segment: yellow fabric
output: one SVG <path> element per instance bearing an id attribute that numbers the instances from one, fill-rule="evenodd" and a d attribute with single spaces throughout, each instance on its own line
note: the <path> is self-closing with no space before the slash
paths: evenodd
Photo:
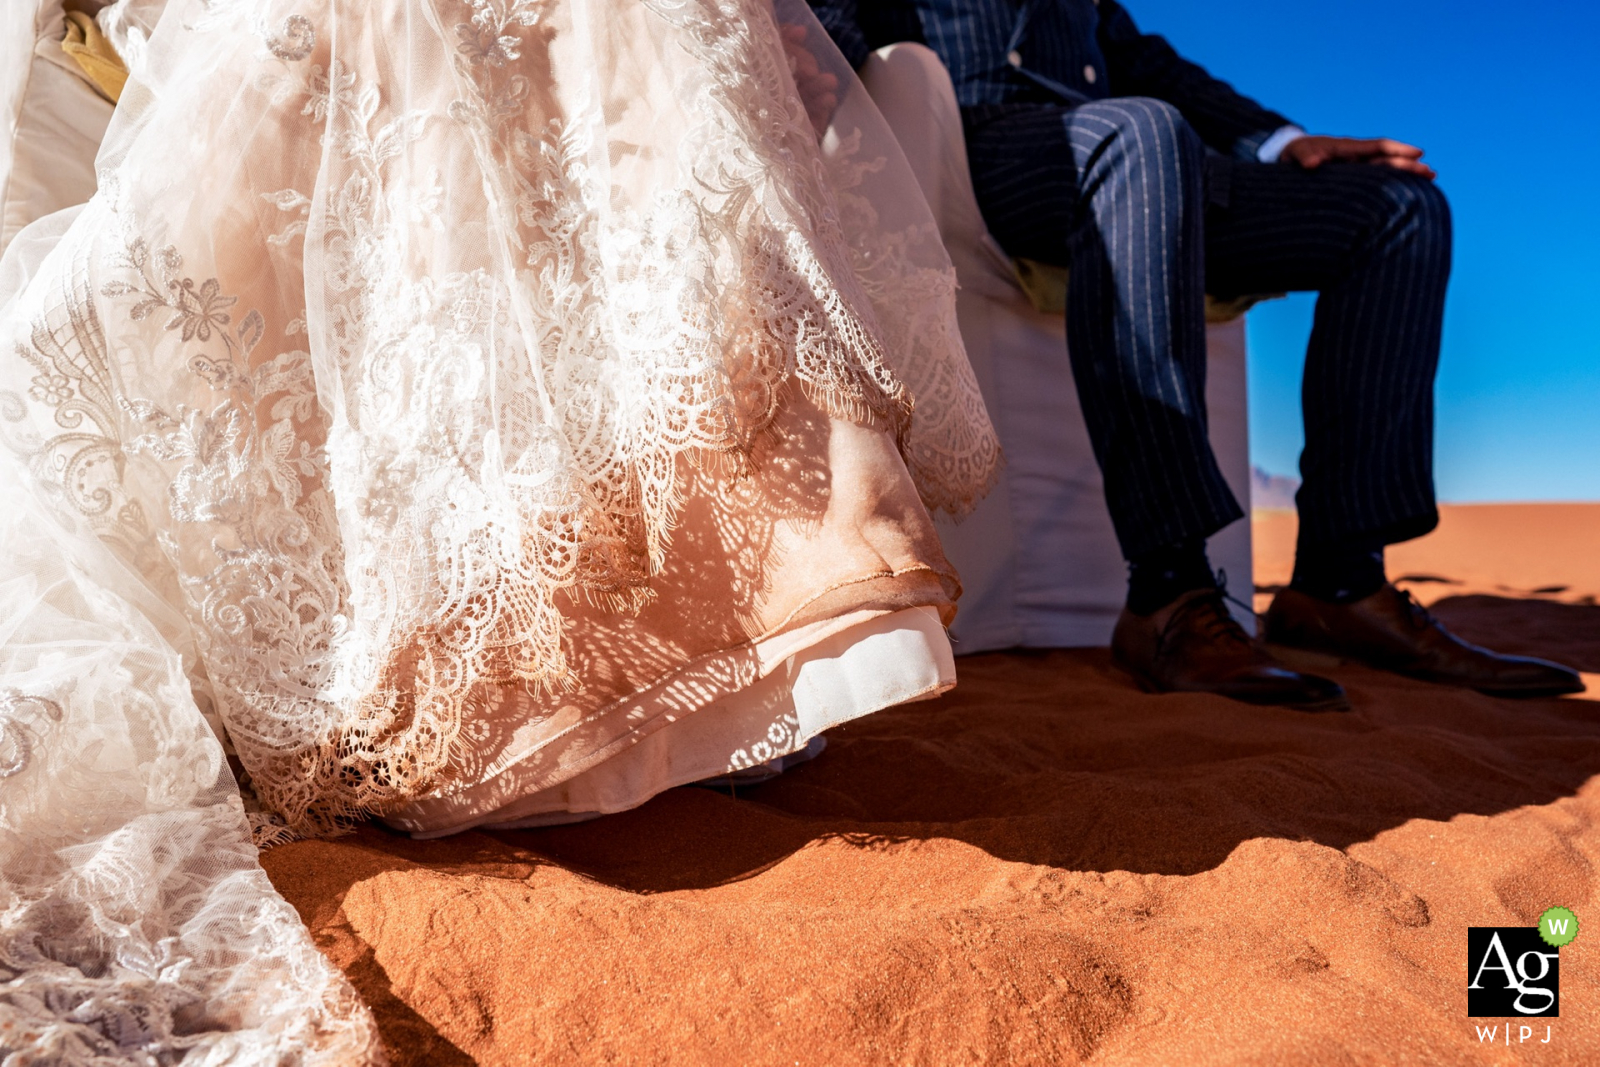
<path id="1" fill-rule="evenodd" d="M 82 12 L 72 11 L 66 13 L 66 33 L 62 43 L 63 50 L 71 57 L 101 94 L 114 103 L 118 100 L 127 78 L 127 69 L 112 45 L 100 31 L 92 16 Z"/>
<path id="2" fill-rule="evenodd" d="M 1013 259 L 1013 269 L 1019 284 L 1036 310 L 1042 313 L 1060 314 L 1065 312 L 1069 272 L 1066 268 L 1029 259 Z"/>
<path id="3" fill-rule="evenodd" d="M 1016 279 L 1036 311 L 1049 314 L 1061 314 L 1065 312 L 1069 271 L 1064 267 L 1023 258 L 1012 260 Z M 1207 295 L 1206 300 L 1206 318 L 1209 323 L 1228 322 L 1243 315 L 1257 303 L 1281 297 L 1285 294 L 1259 294 L 1224 300 Z"/>

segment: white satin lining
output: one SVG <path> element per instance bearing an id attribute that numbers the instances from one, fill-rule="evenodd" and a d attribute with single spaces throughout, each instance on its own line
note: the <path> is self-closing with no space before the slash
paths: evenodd
<path id="1" fill-rule="evenodd" d="M 650 733 L 615 756 L 555 786 L 528 795 L 496 809 L 468 816 L 475 794 L 503 793 L 504 784 L 492 780 L 449 797 L 448 809 L 426 812 L 427 801 L 387 820 L 390 825 L 420 839 L 442 836 L 477 827 L 508 829 L 558 824 L 635 808 L 664 790 L 765 763 L 804 749 L 810 740 L 833 726 L 894 705 L 937 696 L 955 685 L 954 661 L 948 640 L 935 608 L 919 607 L 878 615 L 835 632 L 793 653 L 753 684 Z M 446 825 L 435 820 L 455 816 Z M 649 718 L 651 708 L 638 709 Z"/>

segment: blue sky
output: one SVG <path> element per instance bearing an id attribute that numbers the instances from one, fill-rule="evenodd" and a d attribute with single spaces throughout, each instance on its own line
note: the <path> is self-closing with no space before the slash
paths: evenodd
<path id="1" fill-rule="evenodd" d="M 1123 0 L 1143 30 L 1165 34 L 1183 54 L 1315 132 L 1392 136 L 1424 147 L 1452 203 L 1457 241 L 1438 388 L 1437 485 L 1443 501 L 1600 500 L 1600 194 L 1600 3 L 1593 0 L 1383 0 L 1206 0 Z M 1257 464 L 1275 473 L 1295 473 L 1301 441 L 1298 382 L 1313 298 L 1300 296 L 1260 307 L 1250 315 L 1252 455 Z"/>

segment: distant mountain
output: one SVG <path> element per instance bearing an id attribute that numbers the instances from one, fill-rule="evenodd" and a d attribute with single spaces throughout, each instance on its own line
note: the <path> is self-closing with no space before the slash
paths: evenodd
<path id="1" fill-rule="evenodd" d="M 1301 483 L 1299 479 L 1289 476 L 1272 474 L 1259 467 L 1252 467 L 1251 486 L 1251 510 L 1293 510 L 1295 506 L 1294 495 Z"/>

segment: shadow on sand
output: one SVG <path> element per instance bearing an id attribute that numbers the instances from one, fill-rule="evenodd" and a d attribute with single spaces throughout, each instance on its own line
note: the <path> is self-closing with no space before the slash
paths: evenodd
<path id="1" fill-rule="evenodd" d="M 1487 816 L 1570 797 L 1600 770 L 1600 701 L 1577 699 L 1513 702 L 1420 683 L 1348 665 L 1318 664 L 1347 685 L 1352 712 L 1316 715 L 1250 707 L 1199 695 L 1143 695 L 1112 665 L 1105 649 L 979 655 L 960 660 L 961 686 L 938 701 L 893 709 L 832 731 L 827 752 L 781 778 L 733 797 L 697 787 L 672 790 L 635 811 L 565 828 L 463 835 L 422 843 L 371 827 L 341 841 L 304 841 L 267 854 L 266 868 L 383 1022 L 385 1041 L 401 1062 L 442 1064 L 472 1061 L 408 1002 L 419 994 L 394 990 L 382 960 L 352 926 L 342 903 L 357 884 L 387 874 L 478 876 L 520 882 L 553 865 L 630 894 L 659 894 L 739 883 L 817 845 L 876 850 L 935 840 L 964 842 L 999 859 L 1072 871 L 1190 875 L 1218 868 L 1241 843 L 1259 838 L 1307 841 L 1341 849 L 1412 820 Z M 1600 607 L 1476 596 L 1451 598 L 1435 608 L 1460 634 L 1511 651 L 1544 653 L 1593 672 L 1600 667 Z"/>
<path id="2" fill-rule="evenodd" d="M 643 894 L 710 887 L 752 876 L 817 840 L 832 839 L 871 849 L 909 840 L 943 838 L 967 842 L 1001 859 L 1068 869 L 1187 875 L 1217 867 L 1242 841 L 1265 836 L 1343 848 L 1411 820 L 1493 814 L 1570 796 L 1600 769 L 1600 703 L 1580 699 L 1511 701 L 1420 683 L 1349 665 L 1319 664 L 1348 687 L 1353 711 L 1318 715 L 1254 708 L 1207 696 L 1139 694 L 1100 649 L 978 655 L 960 660 L 961 687 L 939 701 L 894 709 L 832 731 L 827 753 L 778 780 L 732 797 L 700 789 L 676 789 L 635 811 L 572 827 L 466 836 L 455 843 L 415 843 L 377 833 L 364 835 L 363 845 L 426 864 L 464 847 L 511 862 L 556 863 L 618 888 Z M 1513 651 L 1543 651 L 1591 671 L 1600 665 L 1600 607 L 1476 596 L 1445 600 L 1435 609 L 1463 635 Z"/>

